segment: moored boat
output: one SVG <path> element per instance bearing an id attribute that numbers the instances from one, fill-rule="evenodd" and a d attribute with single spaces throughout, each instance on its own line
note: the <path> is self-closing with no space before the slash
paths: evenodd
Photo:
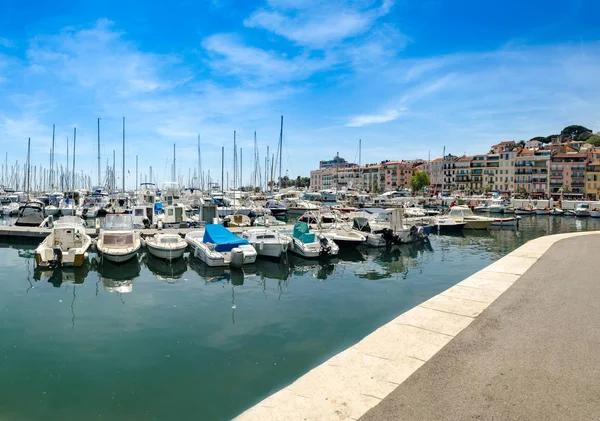
<path id="1" fill-rule="evenodd" d="M 225 266 L 240 267 L 245 264 L 251 264 L 256 261 L 257 253 L 255 249 L 249 244 L 248 240 L 237 236 L 221 225 L 215 224 L 209 224 L 202 230 L 193 231 L 186 234 L 185 239 L 189 246 L 193 256 L 201 260 L 207 265 L 212 267 Z"/>
<path id="2" fill-rule="evenodd" d="M 172 260 L 182 257 L 187 247 L 187 242 L 177 234 L 162 233 L 158 233 L 153 236 L 145 238 L 146 245 L 150 254 L 161 259 Z"/>
<path id="3" fill-rule="evenodd" d="M 518 227 L 518 225 L 520 217 L 508 217 L 504 218 L 495 218 L 491 226 L 491 227 L 498 228 L 509 227 L 511 228 Z"/>
<path id="4" fill-rule="evenodd" d="M 90 236 L 86 234 L 85 225 L 84 221 L 77 217 L 67 216 L 54 223 L 52 231 L 35 250 L 35 259 L 37 266 L 44 267 L 59 267 L 70 266 L 77 267 L 82 266 L 88 255 L 87 252 L 92 243 Z"/>
<path id="5" fill-rule="evenodd" d="M 575 215 L 578 217 L 586 217 L 590 216 L 590 207 L 588 203 L 581 203 L 576 206 L 575 211 Z"/>
<path id="6" fill-rule="evenodd" d="M 440 233 L 461 233 L 467 222 L 459 222 L 450 217 L 441 216 L 436 218 L 434 224 L 433 229 L 438 231 Z"/>
<path id="7" fill-rule="evenodd" d="M 310 231 L 308 224 L 304 222 L 298 222 L 294 225 L 292 247 L 290 251 L 306 258 L 317 258 L 321 257 L 334 256 L 338 254 L 339 248 L 334 241 L 322 235 L 316 235 Z"/>
<path id="8" fill-rule="evenodd" d="M 535 212 L 536 215 L 545 216 L 550 214 L 550 209 L 546 208 L 540 209 L 536 209 Z"/>
<path id="9" fill-rule="evenodd" d="M 134 230 L 133 221 L 131 215 L 111 214 L 106 216 L 103 227 L 100 231 L 96 244 L 98 252 L 103 258 L 116 263 L 126 262 L 136 256 L 141 247 L 141 241 L 140 234 Z"/>
<path id="10" fill-rule="evenodd" d="M 43 224 L 46 217 L 45 208 L 42 202 L 34 201 L 26 202 L 26 203 L 19 207 L 17 218 L 15 222 L 15 226 L 38 227 Z"/>
<path id="11" fill-rule="evenodd" d="M 276 230 L 261 228 L 252 228 L 242 233 L 242 238 L 246 239 L 255 249 L 258 255 L 258 256 L 274 258 L 279 258 L 289 250 L 293 238 L 288 235 L 283 234 Z"/>
<path id="12" fill-rule="evenodd" d="M 529 208 L 516 208 L 514 212 L 515 215 L 535 215 L 535 209 Z"/>
<path id="13" fill-rule="evenodd" d="M 590 211 L 590 217 L 595 218 L 600 218 L 600 209 L 598 208 L 596 208 Z"/>

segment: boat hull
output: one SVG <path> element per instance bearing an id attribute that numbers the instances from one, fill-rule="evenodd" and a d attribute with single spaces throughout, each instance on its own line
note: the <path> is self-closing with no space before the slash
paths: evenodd
<path id="1" fill-rule="evenodd" d="M 139 246 L 136 250 L 129 252 L 125 253 L 109 252 L 105 252 L 99 249 L 98 251 L 104 259 L 108 260 L 112 262 L 119 263 L 125 262 L 131 259 L 136 255 L 139 250 Z"/>
<path id="2" fill-rule="evenodd" d="M 590 217 L 595 218 L 600 218 L 600 211 L 590 211 Z"/>
<path id="3" fill-rule="evenodd" d="M 493 221 L 481 220 L 466 220 L 465 218 L 465 222 L 464 229 L 479 230 L 486 230 L 492 225 Z"/>
<path id="4" fill-rule="evenodd" d="M 153 246 L 148 243 L 146 245 L 150 254 L 156 257 L 166 260 L 172 260 L 180 258 L 184 255 L 185 250 L 187 249 L 187 245 L 184 247 L 166 249 L 158 247 Z"/>

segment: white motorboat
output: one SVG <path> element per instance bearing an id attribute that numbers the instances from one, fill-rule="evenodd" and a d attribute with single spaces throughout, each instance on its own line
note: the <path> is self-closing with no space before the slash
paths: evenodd
<path id="1" fill-rule="evenodd" d="M 189 222 L 185 212 L 185 206 L 178 203 L 164 206 L 164 214 L 158 216 L 156 221 L 160 221 L 164 227 L 187 227 Z"/>
<path id="2" fill-rule="evenodd" d="M 141 248 L 141 240 L 139 232 L 135 231 L 133 225 L 133 221 L 131 215 L 111 214 L 105 216 L 104 227 L 100 231 L 96 244 L 97 249 L 103 258 L 117 263 L 124 262 L 133 258 Z"/>
<path id="3" fill-rule="evenodd" d="M 267 215 L 263 216 L 258 216 L 254 221 L 254 226 L 283 226 L 287 225 L 286 222 L 278 220 L 273 216 L 271 215 Z"/>
<path id="4" fill-rule="evenodd" d="M 590 216 L 590 207 L 588 203 L 581 203 L 576 206 L 575 211 L 575 215 L 578 217 L 586 217 Z"/>
<path id="5" fill-rule="evenodd" d="M 441 216 L 436 218 L 434 222 L 433 229 L 436 230 L 440 233 L 461 233 L 467 222 L 459 222 L 450 217 Z"/>
<path id="6" fill-rule="evenodd" d="M 46 215 L 55 217 L 60 215 L 60 208 L 56 205 L 49 205 L 45 207 L 45 209 Z"/>
<path id="7" fill-rule="evenodd" d="M 295 253 L 306 258 L 317 258 L 321 257 L 334 256 L 339 253 L 339 248 L 334 241 L 322 235 L 317 236 L 313 233 L 311 233 L 308 225 L 304 222 L 297 222 L 294 226 L 291 252 Z"/>
<path id="8" fill-rule="evenodd" d="M 187 242 L 178 235 L 176 234 L 162 233 L 158 233 L 153 236 L 145 238 L 146 245 L 150 254 L 161 259 L 172 260 L 182 257 L 187 247 Z"/>
<path id="9" fill-rule="evenodd" d="M 534 215 L 535 213 L 535 209 L 531 208 L 527 207 L 529 208 L 516 208 L 514 214 L 517 215 Z"/>
<path id="10" fill-rule="evenodd" d="M 404 219 L 404 208 L 395 208 L 378 213 L 374 218 L 369 221 L 370 232 L 366 237 L 367 244 L 375 247 L 400 244 L 409 243 L 425 239 L 429 231 L 425 229 L 427 226 L 420 221 L 415 223 L 411 220 Z M 364 232 L 364 229 L 359 230 Z"/>
<path id="11" fill-rule="evenodd" d="M 552 209 L 549 214 L 553 216 L 562 216 L 564 215 L 564 211 L 560 208 L 556 208 L 556 207 Z"/>
<path id="12" fill-rule="evenodd" d="M 275 258 L 279 258 L 289 250 L 293 238 L 288 235 L 283 234 L 278 231 L 264 228 L 254 228 L 243 232 L 242 234 L 242 238 L 246 239 L 255 249 L 259 256 Z"/>
<path id="13" fill-rule="evenodd" d="M 546 207 L 546 208 L 540 209 L 536 209 L 535 212 L 536 215 L 545 216 L 550 215 L 551 210 Z"/>
<path id="14" fill-rule="evenodd" d="M 505 218 L 495 218 L 491 226 L 491 227 L 498 228 L 502 228 L 506 227 L 509 228 L 513 228 L 518 227 L 518 222 L 519 224 L 520 217 L 507 217 Z"/>
<path id="15" fill-rule="evenodd" d="M 598 208 L 594 208 L 596 209 L 590 210 L 590 217 L 595 218 L 600 218 L 600 209 Z"/>
<path id="16" fill-rule="evenodd" d="M 355 248 L 366 242 L 366 237 L 363 233 L 350 229 L 345 229 L 341 227 L 330 227 L 332 228 L 323 229 L 319 230 L 318 233 L 333 241 L 341 248 Z"/>
<path id="17" fill-rule="evenodd" d="M 43 224 L 46 218 L 45 212 L 45 208 L 42 202 L 35 201 L 26 202 L 26 203 L 19 207 L 17 218 L 14 225 L 17 226 L 38 227 Z"/>
<path id="18" fill-rule="evenodd" d="M 225 266 L 240 267 L 244 264 L 251 264 L 256 261 L 257 253 L 255 249 L 249 244 L 248 240 L 237 236 L 221 225 L 215 224 L 208 224 L 204 230 L 193 231 L 186 234 L 185 239 L 190 247 L 192 255 L 211 267 Z"/>
<path id="19" fill-rule="evenodd" d="M 458 222 L 465 222 L 464 229 L 484 230 L 489 228 L 494 222 L 495 218 L 474 215 L 470 208 L 467 206 L 453 206 L 450 210 L 447 216 L 454 219 Z"/>
<path id="20" fill-rule="evenodd" d="M 35 250 L 35 260 L 38 267 L 58 267 L 63 266 L 77 267 L 82 266 L 88 255 L 87 251 L 92 243 L 90 236 L 86 234 L 85 225 L 84 221 L 80 218 L 72 216 L 67 216 L 54 223 L 52 231 Z"/>
<path id="21" fill-rule="evenodd" d="M 75 208 L 71 202 L 69 198 L 62 200 L 59 206 L 59 211 L 61 216 L 73 216 L 75 212 Z"/>
<path id="22" fill-rule="evenodd" d="M 60 215 L 60 210 L 59 206 L 62 199 L 64 195 L 62 192 L 55 192 L 49 195 L 49 204 L 45 208 L 46 215 L 55 217 Z"/>

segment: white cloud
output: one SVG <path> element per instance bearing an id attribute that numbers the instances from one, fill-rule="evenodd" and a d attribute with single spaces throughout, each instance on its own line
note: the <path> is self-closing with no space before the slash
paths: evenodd
<path id="1" fill-rule="evenodd" d="M 316 72 L 326 69 L 332 64 L 327 59 L 316 59 L 301 55 L 290 58 L 272 51 L 268 51 L 255 47 L 244 45 L 236 36 L 228 34 L 216 34 L 205 38 L 202 44 L 205 50 L 209 52 L 211 57 L 210 66 L 222 74 L 238 76 L 242 80 L 266 85 L 306 79 Z"/>
<path id="2" fill-rule="evenodd" d="M 390 122 L 395 120 L 399 118 L 401 114 L 398 110 L 394 109 L 388 109 L 376 114 L 371 114 L 354 116 L 350 120 L 346 125 L 346 127 L 360 127 L 373 124 L 378 124 Z"/>
<path id="3" fill-rule="evenodd" d="M 265 9 L 259 9 L 243 22 L 247 27 L 264 29 L 286 38 L 300 45 L 316 48 L 322 48 L 333 45 L 347 39 L 367 32 L 373 25 L 377 19 L 387 14 L 393 5 L 393 0 L 385 0 L 378 6 L 374 7 L 369 3 L 366 8 L 364 4 L 355 4 L 335 1 L 327 3 L 308 1 L 292 2 L 288 0 L 281 1 L 269 1 L 270 7 Z"/>
<path id="4" fill-rule="evenodd" d="M 16 46 L 16 44 L 12 41 L 6 38 L 0 37 L 0 47 L 9 48 L 15 48 Z"/>

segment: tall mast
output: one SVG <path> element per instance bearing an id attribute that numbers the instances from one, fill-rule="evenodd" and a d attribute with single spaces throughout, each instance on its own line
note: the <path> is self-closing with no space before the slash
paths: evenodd
<path id="1" fill-rule="evenodd" d="M 234 129 L 234 144 L 233 151 L 234 149 L 233 164 L 233 190 L 235 190 L 236 186 L 237 165 L 237 151 L 236 136 L 236 132 Z"/>
<path id="2" fill-rule="evenodd" d="M 125 117 L 123 117 L 123 134 L 122 132 L 123 140 L 123 153 L 122 160 L 123 158 L 122 173 L 122 191 L 125 192 Z"/>
<path id="3" fill-rule="evenodd" d="M 69 144 L 68 137 L 66 138 L 67 146 L 67 158 L 66 162 L 64 180 L 65 190 L 68 190 L 69 182 L 69 164 L 70 166 L 69 159 Z"/>
<path id="4" fill-rule="evenodd" d="M 200 135 L 198 134 L 197 144 L 198 164 L 198 179 L 200 183 L 200 189 L 203 190 L 204 186 L 204 182 L 203 178 L 201 160 L 200 137 Z"/>
<path id="5" fill-rule="evenodd" d="M 283 131 L 283 114 L 281 117 L 280 133 L 279 144 L 279 189 L 281 192 L 282 172 L 282 151 Z"/>
<path id="6" fill-rule="evenodd" d="M 243 187 L 243 151 L 241 147 L 240 150 L 240 178 L 239 176 L 240 187 Z"/>
<path id="7" fill-rule="evenodd" d="M 224 146 L 222 146 L 222 151 L 221 168 L 222 166 L 221 175 L 221 180 L 222 194 L 223 199 L 224 197 L 224 188 L 225 184 L 224 173 Z"/>
<path id="8" fill-rule="evenodd" d="M 134 192 L 137 191 L 139 185 L 138 182 L 138 155 L 136 155 L 136 179 L 135 177 L 136 182 L 135 183 L 135 187 Z"/>
<path id="9" fill-rule="evenodd" d="M 174 142 L 173 147 L 173 181 L 177 182 L 176 162 L 176 146 Z"/>
<path id="10" fill-rule="evenodd" d="M 265 157 L 265 192 L 269 190 L 269 158 L 270 154 L 269 150 L 269 146 L 267 146 L 267 153 Z"/>
<path id="11" fill-rule="evenodd" d="M 359 194 L 362 189 L 362 176 L 361 171 L 362 173 L 361 161 L 362 145 L 362 141 L 363 140 L 359 139 Z"/>
<path id="12" fill-rule="evenodd" d="M 74 127 L 74 134 L 73 153 L 73 157 L 72 180 L 72 191 L 76 190 L 75 189 L 75 161 L 76 141 L 76 127 Z"/>
<path id="13" fill-rule="evenodd" d="M 256 187 L 259 173 L 258 175 L 258 153 L 257 144 L 256 131 L 254 131 L 254 167 L 253 186 Z"/>
<path id="14" fill-rule="evenodd" d="M 97 140 L 98 138 L 97 145 L 97 151 L 98 171 L 98 186 L 102 185 L 101 184 L 101 166 L 100 145 L 100 118 L 98 118 L 97 121 Z"/>
<path id="15" fill-rule="evenodd" d="M 50 178 L 51 190 L 54 183 L 54 162 L 55 132 L 55 124 L 53 124 L 52 141 L 51 157 L 50 174 Z"/>
<path id="16" fill-rule="evenodd" d="M 112 190 L 116 190 L 116 152 L 113 148 L 113 157 L 112 176 Z"/>
<path id="17" fill-rule="evenodd" d="M 444 188 L 445 180 L 445 145 L 443 149 L 442 166 L 442 176 L 441 193 L 441 197 L 443 197 Z"/>
<path id="18" fill-rule="evenodd" d="M 27 162 L 27 199 L 29 202 L 30 186 L 30 138 L 28 138 L 28 143 Z"/>

